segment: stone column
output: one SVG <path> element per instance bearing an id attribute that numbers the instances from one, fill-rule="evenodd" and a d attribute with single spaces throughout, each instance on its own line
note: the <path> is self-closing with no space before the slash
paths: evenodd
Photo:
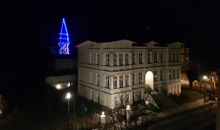
<path id="1" fill-rule="evenodd" d="M 123 65 L 125 65 L 125 53 L 123 53 Z"/>
<path id="2" fill-rule="evenodd" d="M 121 76 L 117 75 L 117 88 L 120 88 L 120 78 L 119 77 Z"/>
<path id="3" fill-rule="evenodd" d="M 132 86 L 132 74 L 129 74 L 129 86 Z"/>
<path id="4" fill-rule="evenodd" d="M 133 104 L 133 93 L 131 91 L 129 94 L 129 103 L 132 104 Z"/>
<path id="5" fill-rule="evenodd" d="M 132 63 L 132 54 L 133 53 L 129 52 L 129 65 L 133 64 Z"/>
<path id="6" fill-rule="evenodd" d="M 123 75 L 123 87 L 125 87 L 126 86 L 125 81 L 125 75 Z"/>

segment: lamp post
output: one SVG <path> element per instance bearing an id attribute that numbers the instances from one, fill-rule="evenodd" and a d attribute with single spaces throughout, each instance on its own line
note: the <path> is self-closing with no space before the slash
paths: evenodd
<path id="1" fill-rule="evenodd" d="M 68 107 L 68 130 L 70 130 L 70 118 L 69 120 L 70 112 L 70 103 L 69 102 L 72 96 L 73 95 L 69 92 L 67 92 L 65 96 L 66 101 L 67 99 Z"/>
<path id="2" fill-rule="evenodd" d="M 128 122 L 130 121 L 130 115 L 131 117 L 130 113 L 131 109 L 130 105 L 127 105 L 126 108 L 126 123 L 128 126 Z"/>
<path id="3" fill-rule="evenodd" d="M 105 112 L 101 112 L 100 119 L 100 121 L 102 129 L 104 129 L 105 121 L 105 116 L 106 118 Z"/>
<path id="4" fill-rule="evenodd" d="M 206 89 L 207 86 L 208 76 L 204 75 L 203 77 L 202 75 L 202 79 L 204 83 L 204 91 L 205 89 L 204 94 L 204 99 L 206 103 L 206 97 L 207 87 Z"/>

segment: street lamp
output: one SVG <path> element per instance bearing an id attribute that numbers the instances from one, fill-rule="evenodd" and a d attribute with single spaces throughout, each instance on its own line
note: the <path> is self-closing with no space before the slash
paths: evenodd
<path id="1" fill-rule="evenodd" d="M 206 103 L 206 97 L 207 87 L 206 89 L 207 86 L 208 76 L 204 75 L 203 74 L 202 79 L 204 83 L 204 91 L 205 89 L 204 94 L 204 99 Z"/>
<path id="2" fill-rule="evenodd" d="M 70 106 L 69 102 L 72 96 L 73 95 L 69 92 L 67 92 L 65 96 L 65 98 L 68 102 L 68 130 L 70 129 L 70 118 L 69 120 L 70 112 Z"/>
<path id="3" fill-rule="evenodd" d="M 102 129 L 104 129 L 105 121 L 105 116 L 106 118 L 105 112 L 101 112 L 100 118 L 100 122 L 102 127 Z"/>
<path id="4" fill-rule="evenodd" d="M 126 122 L 127 126 L 130 119 L 130 112 L 131 108 L 130 105 L 127 105 L 126 108 Z"/>
<path id="5" fill-rule="evenodd" d="M 69 101 L 71 99 L 72 95 L 70 92 L 67 92 L 65 98 L 67 99 L 68 103 L 68 113 L 70 110 L 69 106 L 70 108 Z"/>

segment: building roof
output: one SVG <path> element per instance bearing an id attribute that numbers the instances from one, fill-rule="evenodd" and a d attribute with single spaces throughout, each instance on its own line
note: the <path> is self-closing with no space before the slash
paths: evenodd
<path id="1" fill-rule="evenodd" d="M 82 47 L 87 47 L 85 46 L 90 47 L 96 47 L 101 48 L 99 47 L 106 48 L 115 48 L 116 44 L 118 48 L 123 48 L 132 47 L 132 44 L 136 42 L 125 39 L 122 39 L 124 40 L 120 40 L 108 42 L 101 42 L 97 43 L 99 42 L 89 41 L 90 40 L 81 43 L 75 47 L 81 48 Z"/>

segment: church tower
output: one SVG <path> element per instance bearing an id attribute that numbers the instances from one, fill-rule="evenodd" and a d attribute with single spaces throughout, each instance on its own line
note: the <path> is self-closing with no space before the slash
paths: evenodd
<path id="1" fill-rule="evenodd" d="M 61 30 L 59 34 L 59 44 L 58 42 L 59 50 L 59 55 L 70 55 L 69 44 L 70 46 L 69 36 L 65 20 L 63 17 L 62 21 Z"/>

